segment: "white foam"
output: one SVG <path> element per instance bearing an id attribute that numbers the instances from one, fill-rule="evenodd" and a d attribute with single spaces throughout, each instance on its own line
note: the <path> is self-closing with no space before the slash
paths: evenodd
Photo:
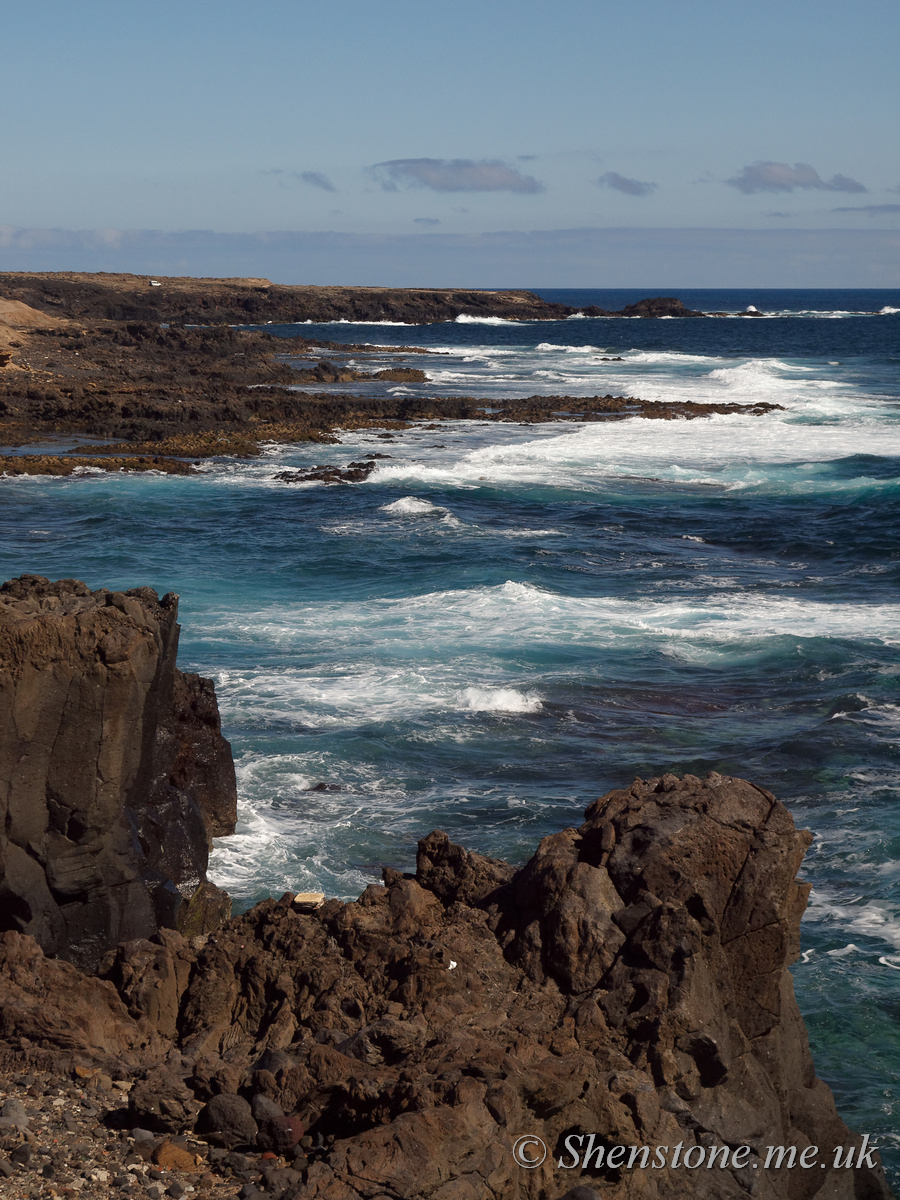
<path id="1" fill-rule="evenodd" d="M 487 688 L 468 685 L 461 694 L 461 707 L 469 711 L 478 712 L 488 711 L 495 712 L 530 713 L 540 712 L 543 706 L 541 699 L 536 693 L 519 691 L 513 688 Z"/>
<path id="2" fill-rule="evenodd" d="M 467 682 L 468 657 L 496 647 L 506 649 L 532 639 L 565 645 L 622 646 L 657 638 L 663 652 L 675 655 L 770 654 L 774 637 L 802 639 L 844 637 L 900 645 L 900 604 L 874 604 L 864 607 L 811 601 L 777 590 L 768 595 L 724 590 L 707 599 L 690 595 L 667 601 L 599 596 L 568 596 L 509 580 L 500 586 L 442 591 L 402 598 L 323 604 L 271 606 L 259 611 L 213 610 L 194 625 L 196 637 L 219 640 L 224 633 L 250 646 L 303 647 L 327 642 L 333 653 L 345 654 L 357 667 L 337 677 L 292 671 L 234 679 L 224 672 L 220 682 L 224 694 L 234 695 L 239 707 L 264 705 L 266 686 L 273 686 L 277 697 L 307 698 L 325 720 L 331 709 L 370 703 L 386 712 L 399 700 L 430 707 Z M 383 649 L 395 654 L 407 639 L 429 649 L 412 668 L 408 662 L 368 664 L 368 656 Z"/>
<path id="3" fill-rule="evenodd" d="M 381 511 L 395 515 L 412 516 L 437 516 L 445 514 L 447 510 L 426 499 L 408 496 L 381 507 Z"/>
<path id="4" fill-rule="evenodd" d="M 812 923 L 838 926 L 842 932 L 866 936 L 887 942 L 900 952 L 900 919 L 884 901 L 872 900 L 859 903 L 836 897 L 826 888 L 813 888 L 804 920 Z M 860 949 L 851 943 L 843 948 L 827 952 L 833 957 L 843 957 Z"/>
<path id="5" fill-rule="evenodd" d="M 343 319 L 344 318 L 325 322 L 304 322 L 310 324 L 314 323 L 326 325 L 332 324 L 345 325 L 374 326 L 394 326 L 411 327 L 416 324 L 413 322 L 407 322 L 393 321 L 385 319 L 372 321 Z"/>
<path id="6" fill-rule="evenodd" d="M 396 784 L 380 777 L 377 768 L 360 769 L 314 750 L 307 753 L 246 753 L 236 763 L 239 797 L 237 834 L 214 842 L 209 868 L 211 878 L 244 903 L 267 894 L 281 895 L 284 891 L 322 890 L 329 896 L 356 897 L 374 876 L 348 862 L 348 857 L 364 862 L 379 854 L 365 848 L 380 839 L 378 822 L 386 819 L 397 829 L 405 819 L 400 809 L 404 796 Z M 315 788 L 325 782 L 323 791 Z"/>
<path id="7" fill-rule="evenodd" d="M 693 421 L 662 421 L 633 418 L 615 422 L 570 426 L 547 425 L 527 435 L 528 440 L 500 439 L 466 453 L 454 463 L 388 462 L 379 468 L 378 481 L 394 484 L 404 481 L 444 486 L 474 486 L 484 481 L 496 486 L 529 484 L 603 492 L 618 481 L 639 478 L 697 486 L 715 486 L 734 491 L 750 489 L 785 494 L 855 493 L 862 488 L 896 488 L 899 481 L 861 476 L 849 478 L 818 472 L 817 464 L 852 455 L 900 455 L 900 426 L 843 423 L 814 428 L 788 420 L 788 414 L 770 414 L 764 417 L 722 415 Z"/>
<path id="8" fill-rule="evenodd" d="M 512 326 L 521 324 L 523 322 L 513 321 L 494 316 L 478 316 L 466 314 L 460 314 L 455 319 L 455 323 L 464 324 L 476 324 L 498 326 Z"/>
<path id="9" fill-rule="evenodd" d="M 860 953 L 859 947 L 852 943 L 848 943 L 847 945 L 841 948 L 830 950 L 825 952 L 827 956 L 836 958 L 841 957 L 846 957 L 854 953 Z"/>
<path id="10" fill-rule="evenodd" d="M 866 707 L 856 711 L 841 711 L 834 714 L 831 720 L 841 720 L 868 726 L 870 734 L 879 741 L 891 744 L 895 743 L 900 744 L 900 705 L 890 703 L 878 704 L 867 701 Z M 861 700 L 865 701 L 868 699 L 860 695 Z"/>

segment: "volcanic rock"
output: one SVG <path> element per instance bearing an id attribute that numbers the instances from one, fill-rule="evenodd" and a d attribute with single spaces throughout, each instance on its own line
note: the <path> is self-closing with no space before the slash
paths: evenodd
<path id="1" fill-rule="evenodd" d="M 328 483 L 351 482 L 363 482 L 377 466 L 374 461 L 350 462 L 346 468 L 335 465 L 319 465 L 304 471 L 282 471 L 272 477 L 278 481 L 287 483 L 320 482 Z"/>
<path id="2" fill-rule="evenodd" d="M 544 838 L 532 860 L 519 870 L 455 846 L 441 832 L 422 839 L 415 878 L 386 869 L 384 887 L 371 885 L 355 903 L 328 902 L 313 914 L 298 913 L 289 893 L 227 923 L 199 950 L 169 934 L 154 972 L 176 982 L 176 1045 L 184 1056 L 206 1056 L 205 1079 L 216 1061 L 244 1071 L 235 1096 L 213 1096 L 208 1105 L 238 1112 L 230 1134 L 217 1111 L 208 1111 L 197 1127 L 231 1143 L 257 1136 L 250 1123 L 265 1097 L 309 1130 L 309 1163 L 301 1197 L 353 1200 L 378 1195 L 519 1197 L 536 1200 L 585 1186 L 624 1200 L 648 1197 L 797 1197 L 790 1170 L 753 1171 L 771 1146 L 818 1147 L 816 1161 L 830 1167 L 803 1176 L 802 1196 L 833 1200 L 889 1196 L 880 1169 L 832 1170 L 835 1148 L 861 1145 L 839 1119 L 829 1089 L 815 1075 L 787 966 L 798 953 L 798 926 L 809 888 L 794 878 L 808 841 L 772 794 L 743 781 L 712 774 L 706 778 L 664 776 L 609 793 L 588 808 L 584 825 Z M 749 1147 L 747 1165 L 708 1172 L 669 1167 L 655 1171 L 559 1167 L 567 1137 L 593 1134 L 603 1146 Z M 524 1132 L 541 1138 L 549 1153 L 533 1171 L 516 1166 L 512 1146 Z M 127 993 L 133 1016 L 152 1021 L 151 987 Z M 124 945 L 109 978 L 120 979 L 130 957 L 145 951 Z"/>
<path id="3" fill-rule="evenodd" d="M 97 1087 L 84 1110 L 114 1128 L 204 1136 L 208 1157 L 240 1183 L 294 1200 L 373 1200 L 385 1196 L 438 1200 L 575 1200 L 600 1195 L 623 1199 L 888 1200 L 880 1165 L 835 1169 L 835 1150 L 862 1152 L 862 1139 L 842 1124 L 827 1086 L 816 1077 L 788 968 L 799 952 L 799 922 L 810 889 L 795 876 L 810 840 L 771 793 L 740 779 L 665 775 L 610 792 L 587 808 L 584 823 L 548 836 L 520 869 L 466 850 L 437 830 L 420 842 L 415 876 L 389 869 L 355 901 L 300 911 L 289 891 L 197 938 L 169 928 L 203 871 L 210 828 L 229 824 L 228 805 L 208 809 L 224 756 L 211 689 L 176 672 L 175 599 L 144 590 L 91 592 L 83 583 L 24 577 L 0 588 L 0 682 L 6 723 L 2 731 L 4 932 L 0 933 L 0 1071 L 51 1065 Z M 591 1136 L 596 1149 L 678 1147 L 685 1157 L 744 1148 L 742 1162 L 695 1170 L 667 1159 L 647 1170 L 571 1156 Z M 52 1161 L 30 1164 L 31 1075 L 19 1075 L 29 1130 L 14 1129 L 2 1146 L 10 1172 L 58 1170 Z M 817 1170 L 762 1169 L 770 1146 L 812 1154 Z M 93 966 L 98 948 L 127 937 L 104 959 L 101 979 L 45 955 L 32 932 L 53 952 Z M 521 1138 L 546 1154 L 515 1157 Z M 128 1108 L 103 1097 L 122 1086 Z"/>
<path id="4" fill-rule="evenodd" d="M 23 576 L 0 587 L 0 881 L 0 928 L 33 935 L 46 952 L 95 969 L 105 953 L 123 940 L 150 936 L 162 926 L 193 925 L 216 925 L 228 911 L 228 899 L 205 880 L 210 836 L 234 829 L 236 791 L 229 745 L 221 737 L 215 699 L 210 682 L 177 671 L 177 597 L 138 587 L 126 592 L 95 591 L 75 579 L 52 583 L 40 576 Z"/>
<path id="5" fill-rule="evenodd" d="M 215 1135 L 217 1143 L 232 1148 L 239 1145 L 252 1145 L 255 1141 L 258 1129 L 250 1104 L 239 1095 L 218 1094 L 212 1098 L 199 1114 L 196 1125 L 197 1132 L 204 1135 Z"/>

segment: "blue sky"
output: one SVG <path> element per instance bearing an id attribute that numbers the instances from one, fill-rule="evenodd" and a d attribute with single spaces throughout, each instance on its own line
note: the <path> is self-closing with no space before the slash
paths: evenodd
<path id="1" fill-rule="evenodd" d="M 601 0 L 460 0 L 449 6 L 402 0 L 331 0 L 327 6 L 288 0 L 156 0 L 1 0 L 0 269 L 101 269 L 193 274 L 261 274 L 280 281 L 493 286 L 734 286 L 900 286 L 900 72 L 896 67 L 900 14 L 898 1 L 758 0 L 734 6 L 708 0 L 638 0 L 630 6 Z"/>

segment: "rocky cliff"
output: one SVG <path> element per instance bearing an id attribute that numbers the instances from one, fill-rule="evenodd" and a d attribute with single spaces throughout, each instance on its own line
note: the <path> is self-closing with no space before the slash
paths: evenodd
<path id="1" fill-rule="evenodd" d="M 125 942 L 104 962 L 104 980 L 83 978 L 76 992 L 69 965 L 44 959 L 31 939 L 9 932 L 0 939 L 0 1034 L 11 1055 L 89 1070 L 114 1070 L 134 1081 L 127 1104 L 110 1102 L 109 1127 L 148 1129 L 159 1145 L 191 1130 L 212 1179 L 287 1200 L 632 1200 L 755 1196 L 772 1200 L 879 1200 L 890 1195 L 879 1166 L 840 1121 L 829 1088 L 816 1077 L 787 966 L 797 956 L 799 923 L 809 889 L 795 877 L 809 838 L 771 794 L 746 782 L 713 774 L 705 778 L 664 776 L 609 793 L 587 808 L 585 823 L 543 839 L 531 860 L 520 869 L 469 852 L 435 832 L 420 842 L 415 876 L 389 870 L 354 903 L 329 902 L 308 912 L 290 894 L 264 902 L 207 937 L 188 939 L 171 930 Z M 769 1147 L 794 1148 L 795 1165 L 765 1166 Z M 648 1147 L 649 1164 L 628 1166 L 616 1147 Z M 834 1169 L 835 1150 L 851 1150 L 855 1167 Z"/>
<path id="2" fill-rule="evenodd" d="M 121 940 L 151 936 L 164 926 L 198 932 L 228 915 L 228 897 L 206 881 L 209 838 L 233 830 L 236 808 L 234 769 L 228 744 L 222 737 L 212 683 L 177 670 L 177 597 L 138 587 L 127 592 L 93 591 L 78 581 L 25 576 L 0 586 L 0 929 L 32 935 L 45 952 L 91 970 Z"/>

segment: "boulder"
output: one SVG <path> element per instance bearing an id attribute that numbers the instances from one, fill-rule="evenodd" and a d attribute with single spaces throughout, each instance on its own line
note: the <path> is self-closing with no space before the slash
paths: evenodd
<path id="1" fill-rule="evenodd" d="M 221 1145 L 231 1148 L 241 1145 L 254 1145 L 259 1128 L 253 1117 L 250 1104 L 240 1096 L 221 1093 L 212 1097 L 205 1107 L 199 1113 L 196 1124 L 196 1131 Z"/>

